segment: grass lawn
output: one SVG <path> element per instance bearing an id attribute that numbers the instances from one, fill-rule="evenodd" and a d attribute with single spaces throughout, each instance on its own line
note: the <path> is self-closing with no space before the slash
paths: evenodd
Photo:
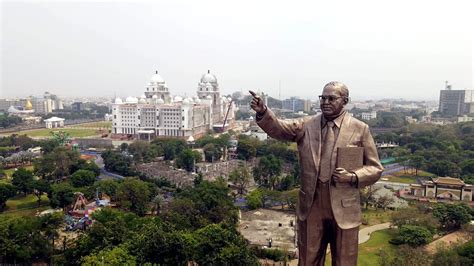
<path id="1" fill-rule="evenodd" d="M 0 179 L 0 183 L 10 183 L 12 178 L 12 176 L 15 170 L 15 168 L 11 168 L 9 169 L 5 169 L 4 171 L 6 175 L 4 178 Z M 31 165 L 23 167 L 24 168 L 27 170 L 33 171 L 34 167 Z M 16 168 L 20 168 L 22 166 L 20 166 Z"/>
<path id="2" fill-rule="evenodd" d="M 367 242 L 360 245 L 359 246 L 358 263 L 356 264 L 363 266 L 376 266 L 380 265 L 379 257 L 378 253 L 382 250 L 388 253 L 393 253 L 396 248 L 396 246 L 390 244 L 388 241 L 396 235 L 396 229 L 386 229 L 384 230 L 378 231 L 371 234 L 371 238 Z M 325 265 L 330 266 L 331 262 L 330 254 L 327 254 L 326 259 Z"/>
<path id="3" fill-rule="evenodd" d="M 94 129 L 76 129 L 72 128 L 52 129 L 48 129 L 44 128 L 46 129 L 25 130 L 27 131 L 15 132 L 11 134 L 25 134 L 29 136 L 30 137 L 52 137 L 51 133 L 49 132 L 54 131 L 63 131 L 67 133 L 72 137 L 86 137 L 98 135 L 100 134 Z"/>
<path id="4" fill-rule="evenodd" d="M 380 209 L 377 210 L 368 208 L 370 209 L 366 210 L 363 209 L 362 214 L 362 218 L 366 220 L 367 220 L 368 224 L 366 225 L 361 225 L 361 228 L 371 226 L 377 224 L 389 222 L 391 216 L 394 211 L 392 210 L 388 210 L 384 211 Z"/>
<path id="5" fill-rule="evenodd" d="M 406 184 L 416 183 L 416 179 L 422 177 L 430 177 L 435 176 L 434 174 L 421 170 L 418 171 L 418 175 L 415 175 L 415 172 L 411 170 L 407 171 L 402 170 L 397 172 L 396 172 L 389 175 L 383 176 L 383 178 L 387 178 L 389 182 L 407 183 Z"/>
<path id="6" fill-rule="evenodd" d="M 50 208 L 49 204 L 49 200 L 46 195 L 42 195 L 41 207 L 38 207 L 37 202 L 37 197 L 32 194 L 25 196 L 18 196 L 14 198 L 7 201 L 6 203 L 7 207 L 1 214 L 0 212 L 0 217 L 8 215 L 19 216 L 34 216 L 37 211 L 42 211 Z"/>
<path id="7" fill-rule="evenodd" d="M 378 254 L 381 249 L 388 253 L 393 253 L 396 248 L 397 247 L 387 242 L 391 239 L 396 235 L 397 229 L 386 229 L 384 230 L 378 231 L 371 234 L 371 237 L 368 242 L 359 245 L 358 265 L 366 265 L 368 266 L 375 265 L 373 266 L 380 265 L 379 256 Z"/>
<path id="8" fill-rule="evenodd" d="M 111 128 L 112 124 L 112 122 L 110 121 L 102 121 L 98 122 L 94 122 L 81 124 L 72 125 L 69 127 L 75 128 L 73 127 L 84 128 Z"/>
<path id="9" fill-rule="evenodd" d="M 26 196 L 18 196 L 12 199 L 11 199 L 6 202 L 8 212 L 10 210 L 15 210 L 29 208 L 33 208 L 37 206 L 37 198 L 34 194 L 30 194 Z M 42 199 L 41 203 L 42 205 L 47 204 L 49 204 L 49 200 L 47 196 L 48 195 L 42 195 L 41 199 Z"/>
<path id="10" fill-rule="evenodd" d="M 416 183 L 416 177 L 406 176 L 398 176 L 388 175 L 383 177 L 388 179 L 387 181 L 391 182 L 402 183 L 409 184 Z"/>

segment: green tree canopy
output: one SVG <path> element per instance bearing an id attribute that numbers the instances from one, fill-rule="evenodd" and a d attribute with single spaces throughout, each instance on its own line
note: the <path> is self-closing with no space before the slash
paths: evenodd
<path id="1" fill-rule="evenodd" d="M 137 179 L 127 179 L 121 183 L 118 189 L 117 193 L 117 197 L 119 201 L 121 207 L 125 209 L 133 212 L 142 217 L 147 212 L 152 195 L 148 183 Z"/>
<path id="2" fill-rule="evenodd" d="M 189 149 L 185 149 L 177 156 L 176 161 L 176 166 L 180 168 L 182 168 L 190 172 L 194 170 L 195 163 L 197 163 L 201 161 L 201 154 L 197 151 L 196 151 Z"/>
<path id="3" fill-rule="evenodd" d="M 65 208 L 73 202 L 74 198 L 74 189 L 70 184 L 66 182 L 51 185 L 51 192 L 48 196 L 50 200 L 50 205 L 54 208 L 58 207 Z"/>
<path id="4" fill-rule="evenodd" d="M 96 175 L 94 172 L 87 170 L 82 170 L 82 169 L 73 173 L 69 179 L 71 183 L 74 187 L 82 187 L 91 186 L 96 180 Z"/>
<path id="5" fill-rule="evenodd" d="M 84 257 L 82 265 L 88 266 L 103 265 L 108 265 L 112 266 L 117 265 L 131 265 L 129 266 L 137 265 L 135 257 L 129 254 L 127 249 L 119 246 L 111 249 L 101 250 L 88 256 Z"/>
<path id="6" fill-rule="evenodd" d="M 25 194 L 27 194 L 31 192 L 31 184 L 33 180 L 33 174 L 31 171 L 27 170 L 24 168 L 20 168 L 14 172 L 12 176 L 12 184 L 17 187 L 18 190 Z"/>
<path id="7" fill-rule="evenodd" d="M 435 206 L 433 210 L 433 214 L 439 221 L 445 230 L 456 229 L 461 227 L 461 225 L 465 224 L 471 221 L 472 217 L 470 207 L 464 204 L 446 204 L 440 203 Z"/>
<path id="8" fill-rule="evenodd" d="M 10 198 L 16 195 L 17 191 L 16 187 L 10 184 L 4 183 L 0 183 L 0 211 L 1 211 L 5 208 L 6 204 L 6 201 Z"/>

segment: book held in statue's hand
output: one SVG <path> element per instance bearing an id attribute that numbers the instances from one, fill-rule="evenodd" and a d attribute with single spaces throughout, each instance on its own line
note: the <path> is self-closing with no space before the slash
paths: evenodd
<path id="1" fill-rule="evenodd" d="M 337 154 L 337 162 L 336 167 L 340 168 L 344 168 L 346 170 L 350 172 L 353 172 L 363 167 L 363 158 L 364 148 L 362 147 L 353 147 L 347 146 L 349 147 L 338 147 Z"/>

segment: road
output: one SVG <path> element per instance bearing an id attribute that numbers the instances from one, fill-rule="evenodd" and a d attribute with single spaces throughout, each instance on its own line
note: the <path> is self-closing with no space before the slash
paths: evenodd
<path id="1" fill-rule="evenodd" d="M 382 176 L 387 175 L 403 170 L 404 167 L 402 166 L 397 163 L 394 164 L 386 165 L 383 173 L 382 172 Z"/>
<path id="2" fill-rule="evenodd" d="M 388 222 L 386 223 L 379 224 L 364 228 L 359 231 L 359 244 L 361 244 L 367 242 L 370 238 L 371 234 L 376 231 L 382 230 L 390 228 L 390 223 Z"/>
<path id="3" fill-rule="evenodd" d="M 120 175 L 109 172 L 105 169 L 105 166 L 103 162 L 103 158 L 102 158 L 100 153 L 99 152 L 85 151 L 81 151 L 81 154 L 89 155 L 94 156 L 96 157 L 95 162 L 99 167 L 101 173 L 98 178 L 101 179 L 108 177 L 111 177 L 115 179 L 124 179 L 124 177 Z"/>

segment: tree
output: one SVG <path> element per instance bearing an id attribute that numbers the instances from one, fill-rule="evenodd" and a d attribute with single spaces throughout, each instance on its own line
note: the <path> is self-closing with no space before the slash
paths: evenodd
<path id="1" fill-rule="evenodd" d="M 364 208 L 367 210 L 370 205 L 375 205 L 376 203 L 376 198 L 374 197 L 376 194 L 376 193 L 380 188 L 370 185 L 360 190 L 360 194 L 361 204 L 366 207 Z"/>
<path id="2" fill-rule="evenodd" d="M 33 174 L 31 171 L 27 170 L 24 168 L 20 168 L 14 172 L 12 176 L 12 184 L 17 187 L 18 191 L 19 191 L 25 194 L 25 195 L 31 192 L 31 184 L 33 180 Z"/>
<path id="3" fill-rule="evenodd" d="M 239 159 L 243 159 L 248 161 L 256 156 L 256 146 L 252 143 L 251 139 L 247 138 L 240 138 L 237 147 L 237 152 Z"/>
<path id="4" fill-rule="evenodd" d="M 258 166 L 254 168 L 253 174 L 256 182 L 261 185 L 269 188 L 273 190 L 275 188 L 276 182 L 275 177 L 279 176 L 282 170 L 282 163 L 280 159 L 271 154 L 261 157 Z"/>
<path id="5" fill-rule="evenodd" d="M 131 154 L 133 155 L 133 160 L 136 162 L 149 162 L 151 161 L 158 156 L 162 148 L 157 145 L 149 145 L 151 144 L 145 141 L 138 140 L 130 144 L 126 150 Z"/>
<path id="6" fill-rule="evenodd" d="M 71 183 L 74 187 L 83 187 L 90 186 L 94 183 L 96 179 L 96 175 L 94 172 L 87 170 L 79 170 L 75 172 L 74 172 L 69 179 Z"/>
<path id="7" fill-rule="evenodd" d="M 155 196 L 152 201 L 153 206 L 152 209 L 152 214 L 156 212 L 156 215 L 160 215 L 160 213 L 164 199 L 164 197 L 160 194 L 159 194 Z"/>
<path id="8" fill-rule="evenodd" d="M 233 228 L 227 228 L 221 224 L 211 224 L 201 229 L 200 229 L 195 233 L 195 237 L 198 241 L 195 254 L 195 261 L 200 265 L 258 265 L 257 257 L 251 252 L 242 236 Z"/>
<path id="9" fill-rule="evenodd" d="M 433 210 L 433 215 L 438 219 L 442 226 L 446 230 L 457 229 L 461 227 L 461 225 L 468 223 L 472 218 L 471 212 L 470 208 L 466 205 L 461 203 L 462 204 L 457 204 L 453 205 L 449 204 L 441 204 L 436 205 Z"/>
<path id="10" fill-rule="evenodd" d="M 181 219 L 186 219 L 185 223 L 189 223 L 192 228 L 199 228 L 211 223 L 217 223 L 224 222 L 235 225 L 238 219 L 236 207 L 233 204 L 232 198 L 229 195 L 229 189 L 226 183 L 217 181 L 213 182 L 203 181 L 200 184 L 194 187 L 187 187 L 175 195 L 176 200 L 181 200 L 181 206 L 171 206 L 170 209 L 182 215 Z M 191 210 L 186 209 L 191 208 Z"/>
<path id="11" fill-rule="evenodd" d="M 286 191 L 292 189 L 294 186 L 296 182 L 295 183 L 295 179 L 293 175 L 286 175 L 286 176 L 282 178 L 279 185 L 278 190 L 282 191 Z"/>
<path id="12" fill-rule="evenodd" d="M 95 173 L 95 176 L 99 176 L 100 174 L 100 169 L 98 165 L 93 161 L 89 160 L 80 159 L 72 165 L 71 166 L 70 171 L 71 173 L 75 173 L 78 170 L 86 170 L 91 171 Z"/>
<path id="13" fill-rule="evenodd" d="M 428 229 L 422 226 L 407 225 L 403 225 L 399 230 L 398 236 L 395 239 L 394 243 L 398 243 L 407 244 L 413 247 L 415 247 L 423 245 L 428 243 L 431 242 L 433 235 Z"/>
<path id="14" fill-rule="evenodd" d="M 31 189 L 33 190 L 33 194 L 38 198 L 37 202 L 39 207 L 41 204 L 41 199 L 42 195 L 46 193 L 50 193 L 51 189 L 49 182 L 43 179 L 39 179 L 37 180 L 33 180 L 31 183 Z"/>
<path id="15" fill-rule="evenodd" d="M 375 206 L 384 210 L 385 211 L 388 206 L 394 202 L 394 199 L 392 195 L 382 195 L 384 196 L 380 196 L 375 199 Z"/>
<path id="16" fill-rule="evenodd" d="M 463 176 L 470 176 L 468 175 L 474 176 L 474 159 L 467 159 L 469 160 L 465 160 L 460 163 L 460 166 L 462 173 Z"/>
<path id="17" fill-rule="evenodd" d="M 415 248 L 411 246 L 407 245 L 402 245 L 395 251 L 395 255 L 389 261 L 385 261 L 386 265 L 408 265 L 427 266 L 431 265 L 432 260 L 431 256 L 423 247 L 419 247 Z"/>
<path id="18" fill-rule="evenodd" d="M 137 265 L 136 258 L 135 256 L 130 255 L 126 248 L 118 246 L 111 249 L 101 250 L 88 256 L 84 257 L 82 265 L 90 266 L 101 265 Z"/>
<path id="19" fill-rule="evenodd" d="M 146 182 L 136 179 L 126 179 L 119 187 L 117 193 L 117 197 L 122 208 L 129 210 L 135 213 L 140 216 L 145 215 L 149 205 L 151 197 L 151 193 L 148 185 Z"/>
<path id="20" fill-rule="evenodd" d="M 221 156 L 222 156 L 222 152 L 221 148 L 215 145 L 216 144 L 208 143 L 210 144 L 206 144 L 203 148 L 205 159 L 208 162 L 212 162 L 220 160 Z"/>
<path id="21" fill-rule="evenodd" d="M 418 170 L 423 168 L 425 164 L 425 161 L 423 156 L 419 155 L 413 155 L 409 157 L 409 165 L 415 169 L 415 176 L 418 176 Z"/>
<path id="22" fill-rule="evenodd" d="M 34 163 L 34 169 L 35 174 L 44 178 L 51 181 L 59 182 L 63 178 L 69 176 L 73 165 L 77 164 L 80 159 L 79 153 L 76 151 L 67 149 L 66 147 L 58 146 L 51 152 L 45 155 Z"/>
<path id="23" fill-rule="evenodd" d="M 403 208 L 391 214 L 391 223 L 395 226 L 399 228 L 405 225 L 413 225 L 426 227 L 432 234 L 435 234 L 437 229 L 440 225 L 437 219 L 430 214 L 417 209 L 418 208 Z"/>
<path id="24" fill-rule="evenodd" d="M 195 163 L 200 162 L 201 160 L 201 154 L 197 151 L 192 150 L 190 149 L 186 149 L 180 153 L 176 159 L 176 166 L 179 168 L 183 168 L 189 172 L 193 171 L 194 169 Z"/>
<path id="25" fill-rule="evenodd" d="M 474 240 L 471 240 L 466 243 L 462 245 L 457 248 L 457 253 L 459 254 L 462 264 L 460 265 L 473 265 L 474 263 Z"/>
<path id="26" fill-rule="evenodd" d="M 120 185 L 119 181 L 113 180 L 97 180 L 93 185 L 94 190 L 98 190 L 99 193 L 109 195 L 114 202 L 116 199 L 117 192 Z"/>
<path id="27" fill-rule="evenodd" d="M 246 188 L 249 184 L 251 180 L 251 176 L 249 172 L 248 168 L 243 165 L 242 165 L 238 167 L 232 170 L 232 171 L 229 175 L 229 181 L 233 182 L 237 187 L 238 189 L 239 194 L 244 194 L 244 192 Z"/>
<path id="28" fill-rule="evenodd" d="M 246 196 L 247 207 L 248 206 L 250 210 L 255 209 L 263 207 L 263 194 L 260 189 L 256 189 L 252 191 Z"/>
<path id="29" fill-rule="evenodd" d="M 123 152 L 127 151 L 129 145 L 127 144 L 129 143 L 124 143 L 126 142 L 122 143 L 121 143 L 120 147 L 120 151 Z"/>
<path id="30" fill-rule="evenodd" d="M 4 211 L 3 210 L 6 206 L 6 201 L 10 198 L 16 195 L 17 191 L 16 187 L 10 184 L 4 183 L 0 183 L 0 211 Z"/>
<path id="31" fill-rule="evenodd" d="M 66 182 L 61 182 L 63 183 L 55 184 L 51 185 L 51 192 L 48 196 L 50 200 L 50 204 L 53 208 L 60 207 L 64 209 L 72 203 L 74 199 L 74 192 L 73 188 L 70 184 Z"/>
<path id="32" fill-rule="evenodd" d="M 53 254 L 53 243 L 51 238 L 54 234 L 52 228 L 57 228 L 63 220 L 62 214 L 57 213 L 38 217 L 31 217 L 27 216 L 17 217 L 18 216 L 3 217 L 0 220 L 0 257 L 2 260 L 2 264 L 31 264 L 36 261 L 50 262 L 50 259 Z"/>
<path id="33" fill-rule="evenodd" d="M 134 167 L 132 165 L 132 160 L 130 157 L 115 151 L 108 150 L 103 152 L 102 153 L 101 155 L 104 161 L 105 169 L 108 171 L 114 172 L 124 176 L 132 176 L 136 174 Z"/>

